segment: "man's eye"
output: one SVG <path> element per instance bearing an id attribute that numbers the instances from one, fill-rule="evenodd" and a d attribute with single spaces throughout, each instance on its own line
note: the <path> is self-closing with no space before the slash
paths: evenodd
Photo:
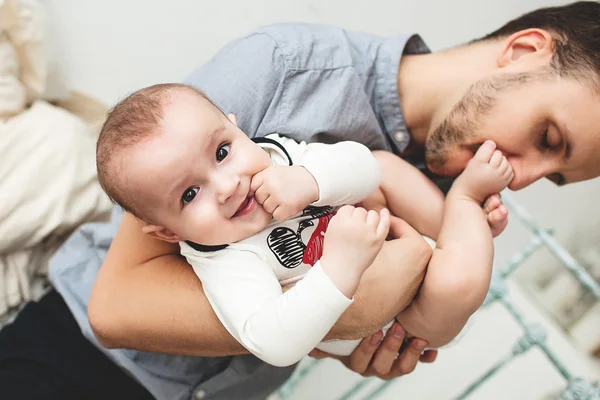
<path id="1" fill-rule="evenodd" d="M 198 192 L 198 188 L 189 188 L 184 192 L 182 196 L 181 201 L 183 205 L 189 204 L 196 196 Z"/>
<path id="2" fill-rule="evenodd" d="M 230 145 L 228 144 L 224 144 L 218 147 L 216 154 L 216 158 L 217 162 L 221 162 L 222 161 L 228 156 L 230 149 Z"/>
<path id="3" fill-rule="evenodd" d="M 550 148 L 552 147 L 549 142 L 548 139 L 548 130 L 545 130 L 542 135 L 541 139 L 541 143 L 542 147 L 546 148 Z"/>
<path id="4" fill-rule="evenodd" d="M 553 137 L 550 135 L 548 130 L 545 130 L 542 135 L 540 140 L 540 144 L 542 148 L 547 149 L 554 149 L 556 150 L 561 148 L 562 146 L 562 141 L 555 133 Z"/>

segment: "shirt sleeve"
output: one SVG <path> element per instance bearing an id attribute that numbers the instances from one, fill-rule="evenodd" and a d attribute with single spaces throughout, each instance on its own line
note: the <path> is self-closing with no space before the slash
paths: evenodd
<path id="1" fill-rule="evenodd" d="M 297 142 L 292 139 L 276 135 L 269 135 L 267 137 L 282 144 L 291 158 L 294 165 L 300 165 L 306 168 L 314 177 L 319 187 L 319 199 L 312 204 L 318 206 L 328 205 L 335 206 L 358 203 L 374 192 L 380 184 L 381 174 L 378 162 L 367 147 L 357 142 L 345 141 L 333 144 Z M 272 160 L 277 156 L 272 155 Z"/>
<path id="2" fill-rule="evenodd" d="M 236 115 L 238 126 L 250 137 L 254 137 L 268 110 L 286 73 L 286 64 L 278 45 L 269 35 L 259 32 L 253 32 L 228 44 L 207 62 L 190 74 L 183 82 L 204 92 L 218 108 L 226 114 L 231 113 Z M 276 123 L 276 118 L 269 118 L 269 122 Z"/>
<path id="3" fill-rule="evenodd" d="M 198 253 L 182 244 L 182 253 L 187 259 L 202 282 L 204 291 L 218 318 L 232 336 L 253 354 L 267 363 L 277 366 L 287 366 L 298 362 L 320 342 L 342 314 L 352 302 L 340 292 L 325 273 L 321 265 L 317 262 L 300 282 L 284 293 L 270 266 L 255 252 L 237 249 L 231 250 L 226 249 L 208 256 Z"/>

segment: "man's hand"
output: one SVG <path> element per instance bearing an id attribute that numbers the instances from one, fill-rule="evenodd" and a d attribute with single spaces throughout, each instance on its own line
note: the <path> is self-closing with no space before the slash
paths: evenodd
<path id="1" fill-rule="evenodd" d="M 281 221 L 285 220 L 298 213 L 312 203 L 319 199 L 319 188 L 316 181 L 310 172 L 301 166 L 281 166 L 273 165 L 260 172 L 253 177 L 251 185 L 251 189 L 256 199 L 268 213 L 272 214 L 275 219 Z"/>
<path id="2" fill-rule="evenodd" d="M 438 350 L 428 350 L 424 352 L 427 343 L 424 339 L 413 338 L 408 341 L 406 347 L 401 347 L 407 334 L 398 323 L 394 323 L 383 339 L 383 333 L 380 331 L 368 337 L 364 338 L 350 356 L 336 356 L 316 349 L 310 352 L 309 356 L 318 359 L 329 357 L 340 360 L 347 368 L 366 377 L 373 376 L 386 380 L 392 379 L 413 372 L 418 362 L 433 363 L 438 355 Z"/>

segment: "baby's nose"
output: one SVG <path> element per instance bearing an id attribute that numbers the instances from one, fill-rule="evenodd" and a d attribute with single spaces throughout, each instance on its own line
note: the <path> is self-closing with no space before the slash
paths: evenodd
<path id="1" fill-rule="evenodd" d="M 239 187 L 240 180 L 238 176 L 235 176 L 227 178 L 221 178 L 221 180 L 218 184 L 218 198 L 220 203 L 226 203 L 237 191 L 238 185 Z"/>

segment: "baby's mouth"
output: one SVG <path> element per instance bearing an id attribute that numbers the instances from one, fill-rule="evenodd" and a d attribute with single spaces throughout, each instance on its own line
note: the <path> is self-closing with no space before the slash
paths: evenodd
<path id="1" fill-rule="evenodd" d="M 234 213 L 233 217 L 237 217 L 242 216 L 250 212 L 253 208 L 256 203 L 254 196 L 250 196 L 245 199 L 239 207 L 235 214 Z"/>

